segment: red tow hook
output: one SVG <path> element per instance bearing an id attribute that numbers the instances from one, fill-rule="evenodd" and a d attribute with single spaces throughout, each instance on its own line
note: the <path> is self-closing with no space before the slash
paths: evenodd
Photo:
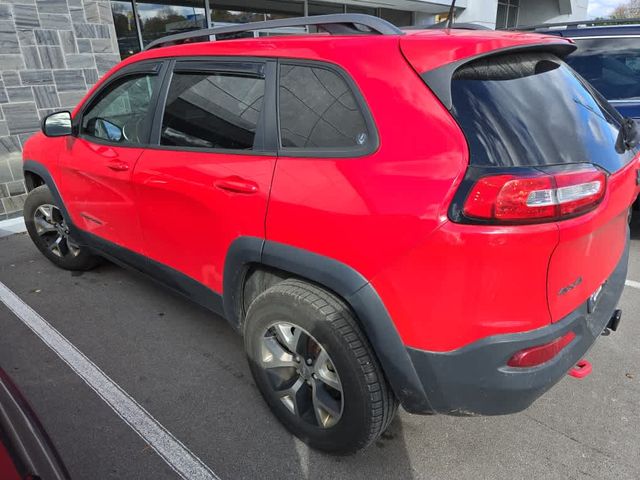
<path id="1" fill-rule="evenodd" d="M 571 376 L 578 379 L 582 379 L 586 377 L 592 373 L 592 366 L 587 360 L 583 359 L 576 363 L 576 365 L 567 373 Z"/>

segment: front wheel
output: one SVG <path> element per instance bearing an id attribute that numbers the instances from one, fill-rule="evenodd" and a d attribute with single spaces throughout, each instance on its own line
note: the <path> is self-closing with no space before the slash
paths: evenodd
<path id="1" fill-rule="evenodd" d="M 90 253 L 87 248 L 79 245 L 69 234 L 69 230 L 64 218 L 49 189 L 45 184 L 34 189 L 29 193 L 25 202 L 23 214 L 28 234 L 40 252 L 58 267 L 69 270 L 88 270 L 96 266 L 100 262 L 100 258 Z"/>
<path id="2" fill-rule="evenodd" d="M 245 329 L 245 346 L 253 376 L 259 389 L 275 415 L 291 432 L 314 448 L 334 453 L 347 454 L 368 446 L 382 434 L 392 420 L 397 408 L 397 402 L 369 345 L 348 307 L 334 295 L 314 285 L 298 280 L 285 280 L 259 295 L 248 308 Z"/>

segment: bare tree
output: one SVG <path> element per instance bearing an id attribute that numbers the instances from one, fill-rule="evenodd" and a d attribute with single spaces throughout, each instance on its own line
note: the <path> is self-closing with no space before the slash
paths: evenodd
<path id="1" fill-rule="evenodd" d="M 617 19 L 636 18 L 640 17 L 640 0 L 627 0 L 626 2 L 616 7 L 612 14 L 611 13 L 611 18 Z"/>

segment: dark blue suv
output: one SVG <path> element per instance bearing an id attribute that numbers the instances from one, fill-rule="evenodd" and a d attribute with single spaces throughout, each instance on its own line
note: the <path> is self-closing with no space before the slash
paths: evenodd
<path id="1" fill-rule="evenodd" d="M 573 39 L 578 46 L 578 50 L 566 58 L 567 63 L 587 80 L 625 117 L 640 119 L 640 18 L 633 23 L 619 24 L 619 20 L 550 24 L 526 28 L 536 32 L 556 35 Z"/>

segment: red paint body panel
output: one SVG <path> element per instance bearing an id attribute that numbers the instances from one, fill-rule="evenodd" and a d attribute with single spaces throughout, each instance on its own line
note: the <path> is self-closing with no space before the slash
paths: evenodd
<path id="1" fill-rule="evenodd" d="M 534 44 L 543 45 L 572 44 L 571 40 L 549 35 L 535 34 L 526 34 L 515 32 L 476 30 L 426 30 L 410 32 L 401 38 L 400 42 L 403 53 L 417 71 L 421 73 L 437 68 L 446 64 L 496 50 Z"/>
<path id="2" fill-rule="evenodd" d="M 84 230 L 138 253 L 145 253 L 132 182 L 132 174 L 137 161 L 144 150 L 142 148 L 116 147 L 97 144 L 82 138 L 66 137 L 64 145 L 60 152 L 59 160 L 60 178 L 58 182 L 67 209 L 75 225 Z M 112 170 L 113 165 L 127 165 L 127 170 Z"/>
<path id="3" fill-rule="evenodd" d="M 467 164 L 465 139 L 454 120 L 397 51 L 397 43 L 382 42 L 377 49 L 360 50 L 357 54 L 360 61 L 352 62 L 356 52 L 346 48 L 334 62 L 347 67 L 366 100 L 376 123 L 381 141 L 379 149 L 375 154 L 359 158 L 300 158 L 282 157 L 278 159 L 267 220 L 267 239 L 303 248 L 344 262 L 369 279 L 385 267 L 423 243 L 425 238 L 446 220 L 448 202 L 458 178 L 463 175 Z"/>
<path id="4" fill-rule="evenodd" d="M 232 241 L 241 235 L 264 238 L 264 221 L 276 157 L 252 155 L 207 153 L 152 149 L 144 152 L 138 162 L 133 177 L 133 183 L 137 197 L 137 209 L 142 227 L 146 256 L 174 268 L 218 292 L 222 292 L 222 275 L 226 253 Z M 220 187 L 220 182 L 225 181 L 233 185 L 240 183 L 239 178 L 256 186 L 254 193 L 238 193 Z"/>
<path id="5" fill-rule="evenodd" d="M 628 227 L 628 210 L 637 195 L 636 173 L 638 169 L 640 160 L 637 156 L 634 161 L 608 178 L 607 193 L 603 201 L 596 210 L 585 215 L 558 223 L 559 231 L 559 243 L 549 263 L 549 306 L 553 321 L 559 320 L 575 309 L 589 298 L 612 273 L 619 261 L 625 247 L 626 234 Z M 578 283 L 575 287 L 563 294 L 560 293 L 563 288 Z"/>
<path id="6" fill-rule="evenodd" d="M 21 480 L 20 476 L 14 465 L 12 460 L 6 448 L 2 442 L 0 442 L 0 479 L 5 480 Z"/>

